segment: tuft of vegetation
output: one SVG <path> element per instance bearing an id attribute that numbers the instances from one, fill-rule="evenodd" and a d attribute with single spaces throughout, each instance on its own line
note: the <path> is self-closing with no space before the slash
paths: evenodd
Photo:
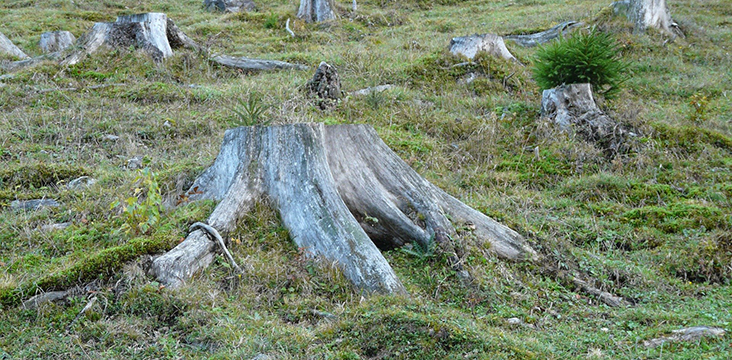
<path id="1" fill-rule="evenodd" d="M 624 73 L 628 68 L 628 64 L 620 58 L 619 49 L 612 34 L 594 30 L 587 32 L 577 32 L 567 37 L 561 37 L 556 41 L 541 46 L 536 52 L 534 66 L 534 78 L 541 89 L 553 88 L 563 84 L 590 83 L 596 92 L 611 95 L 619 91 L 619 86 L 628 76 Z"/>

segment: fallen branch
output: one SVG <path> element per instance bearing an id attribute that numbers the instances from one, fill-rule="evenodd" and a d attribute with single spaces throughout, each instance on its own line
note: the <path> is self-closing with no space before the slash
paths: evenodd
<path id="1" fill-rule="evenodd" d="M 291 29 L 289 25 L 290 23 L 290 18 L 288 18 L 286 22 L 286 26 L 285 28 L 287 32 L 292 36 L 290 37 L 295 37 L 295 34 Z"/>
<path id="2" fill-rule="evenodd" d="M 303 65 L 289 63 L 281 61 L 256 59 L 241 57 L 238 58 L 225 55 L 218 55 L 211 58 L 212 62 L 228 67 L 251 72 L 256 71 L 267 71 L 291 69 L 298 70 L 306 70 L 310 67 Z"/>
<path id="3" fill-rule="evenodd" d="M 511 40 L 524 47 L 532 47 L 546 43 L 558 37 L 567 33 L 573 29 L 585 25 L 581 22 L 571 21 L 567 21 L 544 31 L 532 34 L 520 35 L 506 35 L 502 37 L 505 39 Z"/>

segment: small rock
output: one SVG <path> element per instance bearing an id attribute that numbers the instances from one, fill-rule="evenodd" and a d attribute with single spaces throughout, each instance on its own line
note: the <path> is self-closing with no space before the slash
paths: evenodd
<path id="1" fill-rule="evenodd" d="M 380 85 L 359 90 L 353 92 L 352 95 L 357 96 L 363 96 L 368 95 L 372 93 L 379 93 L 395 87 L 395 86 L 390 84 L 386 84 L 384 85 Z"/>
<path id="2" fill-rule="evenodd" d="M 523 321 L 521 319 L 514 317 L 512 318 L 510 318 L 506 319 L 506 322 L 510 325 L 522 325 L 523 323 Z"/>
<path id="3" fill-rule="evenodd" d="M 609 332 L 609 328 L 605 327 L 604 327 L 600 329 L 602 332 Z"/>
<path id="4" fill-rule="evenodd" d="M 43 225 L 41 228 L 42 233 L 43 232 L 50 232 L 58 230 L 62 230 L 68 227 L 73 223 L 69 222 L 63 222 L 65 223 L 60 223 Z"/>
<path id="5" fill-rule="evenodd" d="M 102 140 L 107 141 L 115 141 L 119 140 L 119 136 L 114 135 L 110 134 L 105 134 L 107 135 L 102 136 Z"/>
<path id="6" fill-rule="evenodd" d="M 15 74 L 3 74 L 5 75 L 0 75 L 0 80 L 6 80 L 15 78 Z"/>
<path id="7" fill-rule="evenodd" d="M 14 210 L 38 210 L 42 208 L 53 207 L 59 207 L 61 204 L 56 201 L 52 199 L 37 199 L 33 200 L 17 200 L 10 203 L 10 208 Z"/>
<path id="8" fill-rule="evenodd" d="M 51 32 L 46 32 L 41 35 L 40 44 L 39 42 L 40 47 L 45 54 L 51 53 L 64 50 L 69 47 L 73 45 L 76 40 L 73 34 L 68 31 L 55 31 Z"/>
<path id="9" fill-rule="evenodd" d="M 695 341 L 705 337 L 720 337 L 724 336 L 726 332 L 724 329 L 714 327 L 699 326 L 695 327 L 685 328 L 672 331 L 671 335 L 650 340 L 644 342 L 644 346 L 651 348 L 659 346 L 666 342 Z"/>
<path id="10" fill-rule="evenodd" d="M 274 360 L 274 357 L 268 356 L 270 355 L 262 354 L 261 353 L 259 354 L 250 360 Z"/>
<path id="11" fill-rule="evenodd" d="M 141 169 L 143 166 L 142 162 L 143 158 L 141 157 L 135 157 L 127 160 L 126 168 L 129 170 L 134 170 Z"/>
<path id="12" fill-rule="evenodd" d="M 81 190 L 86 189 L 95 184 L 97 180 L 88 176 L 82 176 L 78 178 L 71 181 L 67 184 L 67 188 L 71 190 Z"/>
<path id="13" fill-rule="evenodd" d="M 319 107 L 324 110 L 335 105 L 342 95 L 340 78 L 335 67 L 330 65 L 325 62 L 321 62 L 312 79 L 308 81 L 307 85 L 308 93 L 316 96 L 321 99 L 319 103 Z"/>

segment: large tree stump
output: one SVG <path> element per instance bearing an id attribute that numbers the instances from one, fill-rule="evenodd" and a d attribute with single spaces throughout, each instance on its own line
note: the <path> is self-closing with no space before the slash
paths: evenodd
<path id="1" fill-rule="evenodd" d="M 602 150 L 606 156 L 611 157 L 618 153 L 622 152 L 626 149 L 629 132 L 618 123 L 599 109 L 593 97 L 590 84 L 577 84 L 565 85 L 543 91 L 541 111 L 541 116 L 550 120 L 562 130 L 567 131 L 573 130 L 585 140 L 594 144 Z"/>
<path id="2" fill-rule="evenodd" d="M 77 42 L 77 50 L 68 55 L 61 61 L 61 65 L 74 65 L 88 55 L 97 51 L 104 45 L 114 48 L 128 48 L 132 46 L 141 49 L 152 57 L 154 61 L 159 62 L 173 54 L 172 48 L 186 47 L 198 50 L 202 49 L 194 41 L 189 38 L 163 13 L 147 13 L 127 16 L 119 16 L 115 22 L 109 23 L 95 23 L 91 30 L 80 38 Z"/>
<path id="3" fill-rule="evenodd" d="M 504 39 L 511 40 L 524 47 L 532 47 L 546 43 L 555 39 L 561 35 L 565 35 L 573 29 L 585 24 L 581 22 L 571 21 L 567 21 L 553 27 L 544 31 L 532 34 L 508 35 L 503 36 Z"/>
<path id="4" fill-rule="evenodd" d="M 370 293 L 404 293 L 404 287 L 377 248 L 392 248 L 411 242 L 426 244 L 435 241 L 452 261 L 459 261 L 454 242 L 460 240 L 453 223 L 473 228 L 471 235 L 465 238 L 507 260 L 534 259 L 538 256 L 516 232 L 462 203 L 421 177 L 384 144 L 373 129 L 366 125 L 348 125 L 296 124 L 270 127 L 243 127 L 226 131 L 220 152 L 215 161 L 195 182 L 188 194 L 191 199 L 213 199 L 221 201 L 208 219 L 208 223 L 225 236 L 235 229 L 237 222 L 258 199 L 267 198 L 278 211 L 293 241 L 308 254 L 335 263 L 354 285 Z M 216 246 L 202 230 L 194 230 L 178 247 L 152 261 L 151 272 L 160 281 L 170 287 L 177 287 L 211 263 Z"/>
<path id="5" fill-rule="evenodd" d="M 8 39 L 4 34 L 0 32 L 0 54 L 5 54 L 21 59 L 27 59 L 30 57 Z"/>
<path id="6" fill-rule="evenodd" d="M 332 0 L 301 0 L 299 8 L 297 13 L 297 17 L 309 23 L 325 21 L 335 19 L 336 15 L 333 9 Z"/>
<path id="7" fill-rule="evenodd" d="M 42 34 L 40 40 L 39 45 L 42 50 L 44 54 L 54 53 L 55 52 L 62 51 L 71 46 L 75 43 L 76 39 L 72 33 L 68 31 L 54 31 L 52 32 L 46 32 Z"/>
<path id="8" fill-rule="evenodd" d="M 669 11 L 664 0 L 623 0 L 612 3 L 612 6 L 615 12 L 626 16 L 634 25 L 635 31 L 642 32 L 649 28 L 654 28 L 670 35 L 683 36 L 683 34 L 676 23 L 672 19 Z"/>
<path id="9" fill-rule="evenodd" d="M 478 53 L 483 51 L 493 56 L 508 60 L 517 61 L 516 59 L 509 51 L 506 47 L 502 37 L 494 34 L 486 34 L 480 35 L 476 34 L 468 36 L 452 38 L 450 44 L 450 52 L 455 55 L 462 55 L 472 60 Z"/>

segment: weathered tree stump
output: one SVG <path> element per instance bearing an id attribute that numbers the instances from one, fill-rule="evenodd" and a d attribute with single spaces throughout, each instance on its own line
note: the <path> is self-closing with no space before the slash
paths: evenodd
<path id="1" fill-rule="evenodd" d="M 628 137 L 630 133 L 617 122 L 604 113 L 597 105 L 593 97 L 590 84 L 577 84 L 565 85 L 543 91 L 541 111 L 541 116 L 550 120 L 562 130 L 567 131 L 573 130 L 585 140 L 594 144 L 602 150 L 606 156 L 611 157 L 626 150 Z"/>
<path id="2" fill-rule="evenodd" d="M 324 110 L 335 105 L 342 95 L 340 78 L 335 68 L 325 62 L 321 62 L 316 71 L 312 79 L 308 81 L 307 86 L 308 94 L 316 96 L 320 99 L 319 103 L 319 107 Z"/>
<path id="3" fill-rule="evenodd" d="M 683 33 L 678 26 L 672 19 L 669 11 L 664 0 L 623 0 L 614 2 L 612 6 L 616 14 L 621 14 L 626 16 L 634 25 L 635 31 L 642 32 L 649 28 L 655 28 L 667 34 L 677 36 L 683 36 Z"/>
<path id="4" fill-rule="evenodd" d="M 524 47 L 532 47 L 546 43 L 555 39 L 561 35 L 565 35 L 573 29 L 585 25 L 581 22 L 571 21 L 566 21 L 547 30 L 533 34 L 517 35 L 507 35 L 503 36 L 504 39 L 511 40 Z"/>
<path id="5" fill-rule="evenodd" d="M 173 54 L 172 48 L 185 47 L 197 50 L 201 49 L 196 43 L 187 36 L 163 13 L 147 13 L 127 16 L 119 16 L 115 22 L 109 23 L 95 23 L 92 29 L 77 41 L 77 50 L 68 55 L 61 61 L 61 65 L 74 65 L 88 55 L 97 51 L 104 45 L 114 48 L 128 48 L 132 46 L 141 49 L 152 57 L 154 61 L 159 62 Z"/>
<path id="6" fill-rule="evenodd" d="M 299 8 L 297 13 L 297 17 L 309 23 L 316 22 L 320 22 L 335 19 L 336 15 L 333 9 L 332 0 L 301 0 Z"/>
<path id="7" fill-rule="evenodd" d="M 30 57 L 8 39 L 4 34 L 0 32 L 0 54 L 5 54 L 21 59 L 27 59 Z"/>
<path id="8" fill-rule="evenodd" d="M 304 65 L 288 63 L 283 61 L 255 59 L 242 57 L 234 57 L 223 55 L 218 55 L 211 58 L 212 62 L 228 67 L 234 68 L 249 72 L 281 70 L 291 69 L 298 70 L 306 70 L 310 68 Z"/>
<path id="9" fill-rule="evenodd" d="M 486 34 L 480 35 L 476 34 L 468 36 L 452 38 L 450 44 L 450 52 L 455 55 L 462 55 L 472 60 L 479 52 L 483 51 L 493 56 L 508 60 L 517 61 L 516 59 L 509 51 L 506 47 L 502 37 L 494 34 Z"/>
<path id="10" fill-rule="evenodd" d="M 52 32 L 46 32 L 42 34 L 40 40 L 39 45 L 45 55 L 54 52 L 62 51 L 71 46 L 75 43 L 76 39 L 72 33 L 68 31 L 54 31 Z"/>
<path id="11" fill-rule="evenodd" d="M 366 125 L 349 125 L 297 124 L 270 127 L 243 127 L 226 131 L 220 152 L 215 161 L 195 182 L 188 194 L 191 199 L 212 199 L 221 201 L 208 219 L 208 223 L 226 237 L 257 200 L 265 198 L 277 209 L 293 241 L 308 254 L 336 264 L 354 285 L 370 293 L 405 293 L 404 287 L 377 248 L 392 248 L 414 241 L 428 246 L 433 240 L 451 261 L 459 261 L 454 242 L 461 240 L 453 224 L 464 225 L 473 231 L 462 239 L 511 260 L 536 259 L 537 255 L 516 232 L 464 204 L 421 177 L 384 144 L 373 129 Z M 216 246 L 203 230 L 195 230 L 178 246 L 153 261 L 150 272 L 160 281 L 170 287 L 177 287 L 212 262 Z"/>
<path id="12" fill-rule="evenodd" d="M 234 12 L 249 11 L 255 11 L 256 6 L 252 0 L 203 0 L 203 7 L 209 11 L 218 11 L 234 13 Z"/>

